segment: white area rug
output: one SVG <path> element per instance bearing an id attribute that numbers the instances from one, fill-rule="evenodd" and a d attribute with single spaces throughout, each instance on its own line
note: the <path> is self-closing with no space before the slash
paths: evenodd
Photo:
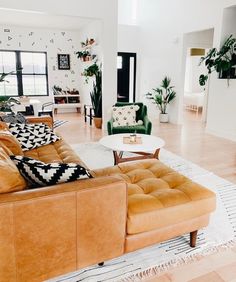
<path id="1" fill-rule="evenodd" d="M 52 279 L 49 281 L 60 281 L 67 282 L 82 281 L 86 282 L 105 281 L 115 282 L 120 281 L 140 281 L 144 278 L 163 271 L 173 266 L 187 263 L 196 259 L 201 256 L 217 251 L 222 248 L 226 248 L 232 245 L 236 242 L 236 186 L 228 181 L 219 177 L 208 171 L 172 153 L 162 149 L 160 153 L 160 160 L 164 163 L 198 183 L 201 184 L 215 192 L 217 196 L 217 210 L 212 215 L 209 226 L 199 232 L 196 249 L 189 246 L 189 234 L 154 245 L 106 262 L 104 267 L 92 266 L 79 271 L 62 276 L 56 279 Z M 88 167 L 92 169 L 104 167 L 113 165 L 113 156 L 112 151 L 96 143 L 86 143 L 73 146 L 75 150 Z"/>

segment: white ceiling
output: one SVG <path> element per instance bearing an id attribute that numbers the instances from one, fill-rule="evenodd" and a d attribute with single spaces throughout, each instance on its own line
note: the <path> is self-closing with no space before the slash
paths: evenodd
<path id="1" fill-rule="evenodd" d="M 92 19 L 76 17 L 56 15 L 52 15 L 39 12 L 35 12 L 12 10 L 8 9 L 0 8 L 0 24 L 5 25 L 9 25 L 29 27 L 45 28 L 52 29 L 74 30 L 78 30 L 92 21 Z"/>

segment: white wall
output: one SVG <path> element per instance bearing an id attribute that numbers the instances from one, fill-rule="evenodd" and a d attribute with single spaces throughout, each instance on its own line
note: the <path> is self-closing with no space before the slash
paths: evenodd
<path id="1" fill-rule="evenodd" d="M 78 82 L 79 71 L 78 68 L 78 60 L 75 53 L 78 49 L 79 44 L 78 37 L 78 33 L 69 31 L 29 28 L 9 26 L 0 26 L 0 39 L 1 37 L 0 49 L 5 50 L 15 50 L 47 52 L 48 70 L 49 94 L 52 95 L 52 89 L 53 85 L 57 85 L 66 90 L 67 88 L 71 89 L 75 88 L 79 90 L 80 86 Z M 70 63 L 71 67 L 70 70 L 58 70 L 57 55 L 61 53 L 68 54 L 70 55 Z M 5 29 L 8 32 L 4 32 Z M 46 97 L 42 97 L 46 100 Z"/>
<path id="2" fill-rule="evenodd" d="M 184 89 L 184 80 L 186 56 L 186 47 L 199 47 L 197 46 L 188 46 L 185 41 L 184 34 L 214 28 L 214 39 L 213 46 L 218 47 L 222 40 L 222 30 L 226 33 L 223 28 L 222 24 L 223 16 L 223 9 L 231 5 L 236 5 L 236 0 L 201 0 L 197 1 L 181 0 L 176 1 L 154 0 L 137 0 L 138 4 L 137 23 L 140 27 L 141 57 L 141 72 L 140 93 L 146 93 L 154 87 L 158 86 L 161 80 L 165 75 L 169 75 L 172 79 L 172 83 L 176 86 L 178 96 L 174 103 L 169 107 L 170 117 L 170 121 L 176 123 L 181 122 L 182 102 L 182 97 Z M 225 80 L 219 80 L 213 75 L 210 82 L 209 104 L 207 128 L 208 131 L 229 138 L 236 132 L 236 110 L 231 106 L 236 104 L 236 94 L 235 81 L 231 81 L 231 86 L 228 88 Z M 235 25 L 233 22 L 230 26 L 235 30 Z M 231 30 L 227 29 L 228 33 Z M 224 100 L 227 96 L 227 101 Z"/>
<path id="3" fill-rule="evenodd" d="M 58 15 L 62 15 L 78 17 L 84 17 L 94 19 L 100 19 L 102 22 L 102 32 L 103 52 L 103 108 L 110 108 L 114 103 L 116 99 L 116 91 L 117 79 L 116 64 L 117 42 L 117 23 L 118 5 L 117 0 L 92 0 L 88 1 L 78 0 L 71 0 L 65 1 L 49 0 L 33 1 L 29 0 L 13 1 L 1 0 L 0 7 L 4 8 L 21 10 L 32 11 L 36 11 L 49 14 Z M 104 110 L 104 124 L 110 117 Z"/>
<path id="4" fill-rule="evenodd" d="M 79 42 L 85 42 L 87 38 L 92 38 L 96 41 L 92 48 L 92 53 L 97 55 L 96 60 L 98 60 L 97 63 L 99 66 L 102 62 L 103 55 L 102 52 L 102 43 L 101 38 L 102 26 L 100 21 L 97 20 L 92 22 L 80 30 L 78 34 L 78 38 Z M 93 78 L 89 79 L 88 83 L 85 82 L 85 77 L 81 76 L 81 73 L 83 73 L 84 69 L 94 63 L 92 62 L 84 62 L 80 60 L 78 60 L 78 64 L 79 70 L 80 75 L 78 76 L 80 87 L 81 103 L 84 104 L 91 104 L 90 93 L 92 91 L 93 83 Z M 82 50 L 81 47 L 81 43 L 78 50 Z"/>
<path id="5" fill-rule="evenodd" d="M 230 82 L 230 86 L 227 85 L 227 80 L 223 79 L 218 79 L 218 74 L 215 73 L 210 76 L 210 86 L 209 93 L 210 91 L 209 101 L 208 114 L 207 131 L 218 136 L 236 141 L 236 113 L 235 109 L 236 101 L 236 80 L 231 78 Z M 236 35 L 236 8 L 234 7 L 232 8 L 224 10 L 221 34 L 220 32 L 219 37 L 222 44 L 230 34 Z"/>

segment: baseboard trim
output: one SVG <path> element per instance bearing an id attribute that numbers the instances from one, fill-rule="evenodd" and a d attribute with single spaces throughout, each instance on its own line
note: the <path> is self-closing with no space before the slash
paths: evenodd
<path id="1" fill-rule="evenodd" d="M 207 127 L 206 126 L 205 132 L 209 134 L 214 135 L 221 138 L 233 141 L 236 141 L 236 131 L 235 133 L 224 131 L 218 131 L 218 130 Z"/>

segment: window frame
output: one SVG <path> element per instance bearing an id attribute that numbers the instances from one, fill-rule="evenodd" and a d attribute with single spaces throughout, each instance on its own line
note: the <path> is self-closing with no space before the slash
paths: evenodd
<path id="1" fill-rule="evenodd" d="M 38 51 L 18 50 L 14 50 L 0 49 L 0 52 L 14 52 L 16 57 L 16 70 L 19 69 L 21 69 L 15 73 L 17 74 L 13 74 L 11 75 L 16 75 L 17 81 L 17 83 L 18 95 L 12 95 L 8 97 L 18 97 L 22 96 L 35 97 L 44 97 L 49 96 L 49 89 L 48 70 L 48 63 L 47 52 L 45 51 Z M 22 70 L 21 53 L 30 53 L 45 54 L 45 74 L 33 73 L 23 73 Z M 23 81 L 23 77 L 26 75 L 35 76 L 39 75 L 42 76 L 46 76 L 46 88 L 47 94 L 41 95 L 28 95 L 22 91 L 24 91 Z M 1 97 L 5 95 L 0 95 Z"/>

